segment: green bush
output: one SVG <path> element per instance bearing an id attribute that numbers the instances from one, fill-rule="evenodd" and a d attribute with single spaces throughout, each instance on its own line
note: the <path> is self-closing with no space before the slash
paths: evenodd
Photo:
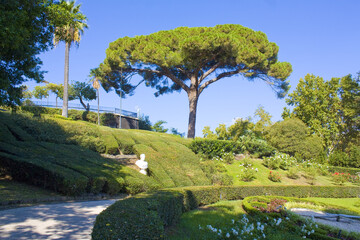
<path id="1" fill-rule="evenodd" d="M 174 188 L 170 190 L 164 190 L 147 193 L 142 193 L 133 197 L 117 202 L 98 215 L 95 222 L 92 234 L 93 240 L 102 239 L 162 239 L 166 238 L 164 228 L 172 225 L 177 222 L 183 212 L 189 211 L 203 205 L 207 205 L 222 200 L 228 200 L 243 199 L 250 196 L 272 195 L 279 196 L 304 198 L 305 197 L 357 197 L 360 193 L 360 187 L 330 186 L 205 186 L 199 187 Z"/>
<path id="2" fill-rule="evenodd" d="M 114 114 L 110 113 L 102 113 L 100 117 L 100 121 L 101 125 L 107 126 L 116 127 L 117 123 L 116 116 Z"/>
<path id="3" fill-rule="evenodd" d="M 241 181 L 249 182 L 255 179 L 256 179 L 256 171 L 252 168 L 244 168 L 241 173 L 239 177 Z"/>
<path id="4" fill-rule="evenodd" d="M 314 159 L 321 157 L 324 151 L 321 138 L 315 136 L 311 136 L 309 128 L 300 120 L 295 118 L 291 118 L 281 122 L 278 122 L 268 128 L 265 136 L 268 142 L 274 147 L 281 152 L 289 154 L 298 158 L 307 160 Z"/>
<path id="5" fill-rule="evenodd" d="M 268 144 L 267 141 L 251 136 L 244 135 L 246 136 L 241 136 L 237 141 L 243 151 L 248 153 L 254 155 L 254 157 L 260 158 L 272 156 L 275 152 L 275 148 Z"/>
<path id="6" fill-rule="evenodd" d="M 213 175 L 212 176 L 212 183 L 215 185 L 231 185 L 233 184 L 233 180 L 232 177 L 226 174 L 215 174 Z"/>
<path id="7" fill-rule="evenodd" d="M 329 166 L 329 172 L 332 173 L 338 172 L 341 173 L 350 173 L 351 175 L 355 175 L 359 173 L 360 171 L 360 169 L 358 168 L 349 168 L 343 167 Z"/>
<path id="8" fill-rule="evenodd" d="M 220 140 L 196 139 L 191 142 L 192 143 L 188 146 L 194 153 L 199 154 L 199 153 L 204 154 L 207 158 L 211 159 L 217 157 L 222 157 L 224 153 L 241 153 L 241 146 L 235 142 L 232 141 Z"/>

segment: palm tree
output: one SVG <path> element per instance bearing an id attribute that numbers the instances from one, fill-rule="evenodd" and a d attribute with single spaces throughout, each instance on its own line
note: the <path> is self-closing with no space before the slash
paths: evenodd
<path id="1" fill-rule="evenodd" d="M 68 95 L 69 73 L 69 53 L 72 42 L 77 46 L 79 46 L 80 40 L 83 33 L 84 29 L 88 28 L 86 21 L 87 19 L 85 15 L 80 12 L 81 4 L 76 5 L 74 0 L 67 1 L 61 0 L 58 5 L 61 11 L 63 23 L 55 28 L 54 37 L 54 44 L 56 45 L 61 41 L 65 41 L 65 56 L 64 79 L 64 90 L 63 103 L 62 116 L 67 117 L 68 115 Z"/>

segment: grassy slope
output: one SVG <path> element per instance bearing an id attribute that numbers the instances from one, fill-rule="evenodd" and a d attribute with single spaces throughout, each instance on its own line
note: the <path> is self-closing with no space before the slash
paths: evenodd
<path id="1" fill-rule="evenodd" d="M 200 168 L 196 155 L 183 145 L 189 141 L 178 137 L 170 135 L 137 130 L 122 130 L 99 126 L 86 122 L 65 120 L 48 116 L 43 119 L 35 119 L 26 115 L 13 115 L 6 113 L 0 113 L 0 165 L 11 165 L 13 174 L 15 178 L 57 190 L 63 193 L 72 194 L 84 193 L 84 191 L 96 193 L 100 191 L 115 193 L 124 186 L 127 192 L 133 193 L 159 187 L 183 186 L 192 185 L 205 185 L 210 183 Z M 151 177 L 145 176 L 130 168 L 124 166 L 113 160 L 101 157 L 99 153 L 117 154 L 121 152 L 126 153 L 146 154 L 151 172 Z M 57 183 L 61 182 L 54 187 L 53 181 Z M 43 181 L 47 177 L 47 184 Z M 21 174 L 16 170 L 22 170 Z"/>

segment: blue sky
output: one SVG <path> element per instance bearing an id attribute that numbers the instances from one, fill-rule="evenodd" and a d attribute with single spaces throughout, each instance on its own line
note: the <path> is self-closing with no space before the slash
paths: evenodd
<path id="1" fill-rule="evenodd" d="M 105 52 L 110 42 L 125 36 L 145 35 L 162 30 L 168 30 L 183 26 L 193 27 L 200 26 L 211 27 L 220 24 L 239 24 L 266 34 L 271 42 L 275 42 L 279 47 L 279 61 L 286 61 L 292 64 L 293 72 L 289 78 L 292 93 L 300 79 L 309 73 L 328 79 L 356 73 L 360 70 L 360 19 L 359 15 L 360 1 L 354 0 L 304 0 L 300 1 L 278 0 L 224 0 L 220 1 L 206 0 L 184 0 L 180 1 L 166 0 L 144 0 L 130 1 L 108 0 L 78 0 L 82 5 L 81 10 L 88 18 L 89 27 L 82 37 L 79 48 L 73 47 L 70 52 L 70 80 L 87 81 L 90 69 L 98 66 L 105 58 Z M 285 105 L 285 99 L 277 99 L 276 95 L 266 83 L 259 80 L 250 82 L 240 76 L 221 80 L 209 86 L 200 96 L 197 115 L 196 136 L 202 136 L 202 128 L 208 125 L 214 130 L 221 122 L 230 125 L 233 119 L 239 117 L 245 118 L 252 115 L 260 104 L 273 116 L 272 121 L 280 121 L 282 110 Z M 123 108 L 135 112 L 138 107 L 142 114 L 148 115 L 153 123 L 159 120 L 167 121 L 166 127 L 173 127 L 187 134 L 188 118 L 188 99 L 184 92 L 165 95 L 156 98 L 153 90 L 142 85 L 136 90 L 135 94 L 123 100 Z M 64 59 L 64 44 L 60 44 L 54 49 L 40 55 L 43 62 L 42 69 L 47 71 L 45 78 L 48 82 L 63 83 Z M 113 92 L 106 93 L 103 89 L 100 93 L 100 106 L 119 107 L 119 97 Z M 26 83 L 31 89 L 35 86 L 34 82 Z M 55 97 L 50 95 L 50 101 L 55 101 Z M 95 101 L 89 104 L 97 105 Z"/>

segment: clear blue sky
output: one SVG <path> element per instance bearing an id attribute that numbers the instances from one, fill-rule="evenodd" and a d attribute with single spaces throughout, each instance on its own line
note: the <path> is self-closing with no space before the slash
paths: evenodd
<path id="1" fill-rule="evenodd" d="M 275 42 L 279 47 L 279 61 L 286 61 L 292 64 L 293 72 L 289 78 L 291 86 L 290 93 L 294 90 L 300 78 L 310 73 L 329 79 L 355 73 L 360 71 L 360 19 L 359 14 L 360 0 L 303 0 L 299 1 L 279 0 L 224 0 L 220 1 L 206 0 L 144 0 L 130 1 L 108 0 L 101 1 L 93 0 L 78 0 L 77 3 L 82 3 L 81 11 L 88 17 L 89 29 L 85 31 L 79 48 L 72 48 L 70 52 L 70 80 L 87 81 L 90 69 L 98 66 L 105 58 L 105 52 L 110 42 L 125 36 L 145 35 L 162 30 L 168 30 L 183 26 L 193 27 L 200 26 L 214 26 L 220 24 L 239 24 L 265 33 L 270 41 Z M 196 136 L 202 136 L 202 128 L 207 125 L 213 129 L 221 123 L 230 124 L 234 118 L 252 116 L 260 104 L 273 116 L 272 121 L 281 120 L 282 109 L 286 105 L 284 99 L 278 99 L 270 87 L 260 80 L 250 82 L 240 76 L 221 80 L 209 86 L 200 96 L 197 115 Z M 181 132 L 187 132 L 188 118 L 188 101 L 185 93 L 176 93 L 155 97 L 153 89 L 141 85 L 134 95 L 123 100 L 123 108 L 135 112 L 137 107 L 141 108 L 141 113 L 149 116 L 153 123 L 159 120 L 167 121 L 166 127 L 175 127 Z M 44 78 L 49 82 L 63 83 L 64 57 L 64 43 L 39 56 L 43 61 L 42 69 L 48 71 Z M 100 91 L 100 106 L 119 107 L 119 97 L 113 92 Z M 36 83 L 27 82 L 31 89 Z M 55 96 L 50 96 L 50 101 L 55 101 Z M 95 101 L 89 104 L 96 105 Z"/>

